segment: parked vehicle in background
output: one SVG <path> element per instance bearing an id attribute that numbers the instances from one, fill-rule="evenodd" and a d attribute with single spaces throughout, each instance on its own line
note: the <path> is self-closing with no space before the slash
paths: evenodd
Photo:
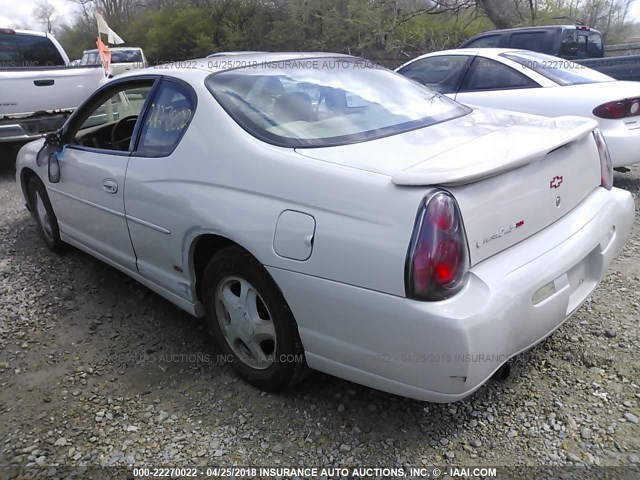
<path id="1" fill-rule="evenodd" d="M 111 54 L 111 69 L 114 76 L 121 74 L 127 71 L 148 67 L 148 63 L 142 49 L 138 47 L 109 47 Z M 99 53 L 97 49 L 84 50 L 80 65 L 101 65 Z"/>
<path id="2" fill-rule="evenodd" d="M 47 33 L 23 30 L 0 29 L 0 142 L 18 142 L 34 139 L 60 128 L 66 119 L 81 102 L 100 85 L 104 77 L 101 69 L 93 67 L 69 67 L 69 58 L 55 38 Z"/>
<path id="3" fill-rule="evenodd" d="M 370 62 L 344 55 L 314 53 L 240 54 L 233 62 L 189 61 L 193 68 L 160 68 L 127 73 L 107 83 L 78 109 L 59 132 L 20 149 L 15 176 L 47 246 L 57 252 L 69 243 L 119 269 L 195 316 L 206 316 L 217 347 L 244 379 L 265 390 L 281 390 L 304 378 L 306 366 L 385 391 L 428 401 L 452 402 L 470 395 L 512 357 L 545 339 L 585 302 L 626 240 L 633 223 L 634 202 L 629 192 L 612 187 L 613 175 L 607 148 L 594 120 L 580 117 L 547 118 L 495 110 L 471 109 Z"/>
<path id="4" fill-rule="evenodd" d="M 640 81 L 640 55 L 627 55 L 604 58 L 604 46 L 602 36 L 600 32 L 587 26 L 581 25 L 556 25 L 553 26 L 525 27 L 490 31 L 479 34 L 461 44 L 459 48 L 500 48 L 525 49 L 547 54 L 570 60 L 603 73 L 618 80 L 625 80 Z"/>
<path id="5" fill-rule="evenodd" d="M 563 115 L 576 115 L 590 117 L 598 121 L 599 127 L 607 142 L 614 166 L 618 168 L 640 162 L 640 83 L 616 80 L 601 73 L 570 61 L 531 51 L 487 48 L 438 51 L 416 58 L 398 68 L 397 72 L 467 105 L 495 108 L 552 117 Z"/>

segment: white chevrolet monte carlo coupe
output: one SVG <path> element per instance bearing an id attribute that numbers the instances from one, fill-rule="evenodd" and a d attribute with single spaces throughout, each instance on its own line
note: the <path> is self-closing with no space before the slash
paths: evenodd
<path id="1" fill-rule="evenodd" d="M 489 48 L 469 49 L 464 48 L 431 53 L 416 58 L 399 67 L 396 71 L 462 103 L 471 106 L 496 108 L 519 112 L 552 117 L 563 115 L 579 115 L 595 119 L 606 141 L 615 168 L 640 162 L 640 82 L 630 81 L 618 81 L 599 72 L 564 59 L 536 52 L 510 49 Z"/>
<path id="2" fill-rule="evenodd" d="M 327 54 L 243 54 L 230 59 L 204 59 L 124 75 L 105 85 L 79 107 L 60 132 L 23 147 L 17 159 L 17 180 L 46 244 L 55 251 L 72 244 L 122 271 L 195 316 L 206 316 L 214 339 L 242 377 L 254 385 L 274 392 L 302 379 L 308 367 L 385 391 L 427 401 L 452 402 L 473 393 L 511 357 L 535 345 L 559 327 L 590 295 L 630 232 L 635 207 L 630 193 L 613 187 L 609 154 L 594 120 L 576 117 L 545 118 L 465 107 L 397 74 L 357 58 Z"/>

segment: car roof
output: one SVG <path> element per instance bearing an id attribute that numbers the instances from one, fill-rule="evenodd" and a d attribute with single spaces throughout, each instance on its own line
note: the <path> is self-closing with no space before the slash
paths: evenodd
<path id="1" fill-rule="evenodd" d="M 560 24 L 562 25 L 544 25 L 534 26 L 518 27 L 503 29 L 497 29 L 484 32 L 480 33 L 469 39 L 470 40 L 474 38 L 483 36 L 489 34 L 519 32 L 531 31 L 545 29 L 572 29 L 588 31 L 592 31 L 600 33 L 600 31 L 588 26 L 584 25 Z"/>
<path id="2" fill-rule="evenodd" d="M 0 30 L 5 30 L 12 31 L 16 34 L 30 35 L 32 36 L 47 37 L 49 36 L 46 32 L 20 29 L 16 29 L 9 27 L 1 27 L 0 25 Z"/>
<path id="3" fill-rule="evenodd" d="M 471 56 L 478 55 L 482 57 L 499 60 L 504 63 L 510 60 L 501 55 L 506 53 L 513 54 L 524 54 L 549 55 L 527 50 L 510 48 L 488 48 L 463 48 L 444 50 L 425 54 L 410 60 L 394 69 L 396 72 L 405 67 L 421 59 L 440 56 L 455 55 L 464 55 Z"/>
<path id="4" fill-rule="evenodd" d="M 215 52 L 210 54 L 205 58 L 209 58 L 221 56 L 235 56 L 252 54 L 259 53 L 266 53 L 268 52 L 260 51 L 223 51 L 219 52 Z"/>
<path id="5" fill-rule="evenodd" d="M 463 48 L 444 50 L 427 53 L 409 61 L 402 65 L 403 66 L 412 63 L 417 60 L 428 57 L 450 55 L 478 55 L 490 58 L 499 58 L 503 54 L 507 53 L 514 54 L 518 53 L 523 54 L 529 54 L 548 55 L 528 50 L 513 48 L 500 48 L 483 47 L 479 48 Z"/>
<path id="6" fill-rule="evenodd" d="M 527 53 L 531 51 L 520 48 L 506 48 L 484 47 L 475 47 L 471 48 L 463 48 L 443 50 L 435 52 L 431 52 L 424 55 L 449 54 L 464 54 L 468 55 L 473 53 L 487 55 L 499 55 L 505 53 L 513 53 L 518 52 Z"/>

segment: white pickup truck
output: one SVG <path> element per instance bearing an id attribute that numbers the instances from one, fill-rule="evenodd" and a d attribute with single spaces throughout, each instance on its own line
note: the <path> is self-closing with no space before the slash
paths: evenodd
<path id="1" fill-rule="evenodd" d="M 113 76 L 116 76 L 127 71 L 148 67 L 148 62 L 142 49 L 138 47 L 110 47 L 111 55 L 111 68 Z M 90 50 L 85 50 L 79 64 L 84 66 L 89 65 L 101 65 L 98 49 L 92 49 Z"/>
<path id="2" fill-rule="evenodd" d="M 22 142 L 37 138 L 60 128 L 72 111 L 91 93 L 100 85 L 104 77 L 102 69 L 98 67 L 69 67 L 69 58 L 59 43 L 50 35 L 40 32 L 0 28 L 0 142 Z"/>

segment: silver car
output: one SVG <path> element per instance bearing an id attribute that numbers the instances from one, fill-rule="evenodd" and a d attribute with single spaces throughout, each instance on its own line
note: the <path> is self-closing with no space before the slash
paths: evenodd
<path id="1" fill-rule="evenodd" d="M 195 316 L 206 316 L 214 339 L 242 377 L 260 388 L 277 391 L 302 379 L 309 367 L 389 392 L 430 401 L 451 402 L 471 394 L 513 356 L 534 345 L 558 328 L 589 296 L 624 243 L 633 224 L 634 202 L 629 193 L 612 187 L 612 170 L 607 148 L 594 120 L 577 117 L 546 118 L 465 107 L 404 77 L 349 55 L 298 54 L 252 54 L 194 60 L 122 75 L 101 88 L 79 107 L 60 132 L 22 148 L 17 161 L 17 179 L 47 245 L 56 252 L 71 244 L 117 268 Z"/>

